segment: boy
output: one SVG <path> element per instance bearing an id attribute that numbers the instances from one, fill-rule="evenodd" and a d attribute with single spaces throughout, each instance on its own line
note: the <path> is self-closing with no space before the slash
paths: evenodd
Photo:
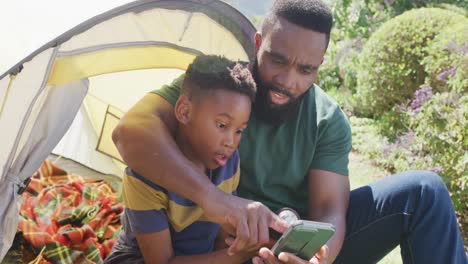
<path id="1" fill-rule="evenodd" d="M 239 180 L 239 155 L 237 149 L 243 131 L 246 127 L 250 116 L 251 104 L 255 97 L 256 85 L 248 69 L 239 63 L 235 63 L 222 57 L 201 55 L 187 69 L 180 96 L 175 106 L 174 111 L 178 124 L 176 135 L 176 142 L 182 153 L 220 189 L 227 193 L 235 193 Z M 227 249 L 214 250 L 215 242 L 218 233 L 218 241 L 222 242 L 225 236 L 217 224 L 205 221 L 202 209 L 191 201 L 165 189 L 149 181 L 128 167 L 123 180 L 123 196 L 126 208 L 122 219 L 123 229 L 111 255 L 106 259 L 106 263 L 241 263 L 252 257 L 249 253 L 227 256 Z M 164 153 L 154 153 L 156 158 Z M 161 174 L 169 174 L 169 171 L 161 171 Z"/>

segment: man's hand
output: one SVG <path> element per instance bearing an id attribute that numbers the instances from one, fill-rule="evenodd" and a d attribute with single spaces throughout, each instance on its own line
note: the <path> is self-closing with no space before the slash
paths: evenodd
<path id="1" fill-rule="evenodd" d="M 287 223 L 272 212 L 264 205 L 261 203 L 249 200 L 226 194 L 214 188 L 212 193 L 206 195 L 206 197 L 200 205 L 203 209 L 206 217 L 212 221 L 221 224 L 230 235 L 235 235 L 235 238 L 228 250 L 228 254 L 232 255 L 238 252 L 254 249 L 269 243 L 269 227 L 282 234 L 288 227 Z"/>
<path id="2" fill-rule="evenodd" d="M 325 244 L 315 255 L 315 256 L 308 261 L 301 259 L 293 254 L 283 252 L 278 255 L 278 258 L 276 258 L 271 250 L 267 248 L 260 248 L 258 256 L 252 259 L 253 264 L 285 264 L 283 263 L 292 264 L 311 264 L 309 263 L 318 264 L 328 264 L 328 260 L 329 250 Z"/>

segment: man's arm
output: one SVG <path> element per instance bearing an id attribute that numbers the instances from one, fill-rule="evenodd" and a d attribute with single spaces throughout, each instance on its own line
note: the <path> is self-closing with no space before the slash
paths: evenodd
<path id="1" fill-rule="evenodd" d="M 173 136 L 177 127 L 177 121 L 173 113 L 174 109 L 172 105 L 158 95 L 150 93 L 145 96 L 125 114 L 118 125 L 113 132 L 113 140 L 122 157 L 128 166 L 150 180 L 177 193 L 181 194 L 199 204 L 203 201 L 201 194 L 213 191 L 211 182 L 190 162 L 185 158 L 174 141 Z"/>
<path id="2" fill-rule="evenodd" d="M 318 139 L 313 160 L 308 175 L 309 184 L 308 188 L 309 198 L 308 204 L 309 206 L 308 219 L 313 220 L 332 223 L 335 227 L 336 231 L 334 235 L 327 244 L 329 255 L 324 263 L 331 263 L 334 261 L 341 249 L 346 231 L 346 215 L 349 201 L 350 189 L 348 173 L 349 155 L 351 149 L 352 135 L 350 126 L 345 114 L 338 106 L 328 99 L 323 98 L 319 100 L 321 107 L 316 108 L 318 109 L 317 118 L 320 120 L 318 124 Z"/>
<path id="3" fill-rule="evenodd" d="M 304 260 L 290 253 L 281 253 L 277 258 L 273 255 L 272 251 L 267 248 L 261 248 L 259 252 L 259 256 L 253 259 L 254 264 L 266 263 L 269 264 L 280 264 L 284 263 L 291 264 L 304 264 L 308 263 L 321 264 L 328 264 L 334 261 L 341 249 L 346 231 L 346 215 L 349 198 L 349 181 L 348 177 L 332 172 L 316 169 L 311 169 L 308 175 L 309 179 L 309 212 L 308 219 L 316 221 L 332 223 L 335 227 L 336 231 L 332 238 L 327 242 L 326 246 L 323 246 L 311 260 Z"/>
<path id="4" fill-rule="evenodd" d="M 336 232 L 327 244 L 329 250 L 328 263 L 332 263 L 335 259 L 340 251 L 342 246 L 346 231 L 346 214 L 348 206 L 350 192 L 349 177 L 332 172 L 316 169 L 312 169 L 309 173 L 309 211 L 308 218 L 311 220 L 331 223 L 336 227 Z"/>
<path id="5" fill-rule="evenodd" d="M 155 94 L 147 94 L 134 106 L 130 109 L 113 132 L 113 140 L 126 164 L 144 177 L 169 190 L 179 194 L 193 201 L 202 207 L 207 218 L 212 221 L 230 228 L 231 234 L 235 234 L 237 239 L 229 249 L 230 254 L 247 247 L 256 247 L 259 243 L 263 244 L 268 242 L 268 226 L 282 233 L 288 226 L 278 216 L 274 214 L 263 204 L 225 194 L 210 182 L 181 152 L 176 144 L 173 136 L 177 127 L 173 106 L 160 96 Z"/>

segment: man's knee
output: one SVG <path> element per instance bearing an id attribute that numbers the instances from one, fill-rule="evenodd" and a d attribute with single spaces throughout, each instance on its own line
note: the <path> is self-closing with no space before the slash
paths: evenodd
<path id="1" fill-rule="evenodd" d="M 411 183 L 413 188 L 415 188 L 419 191 L 421 196 L 431 200 L 433 202 L 439 202 L 450 201 L 450 199 L 447 188 L 444 182 L 440 176 L 436 173 L 431 171 L 424 171 L 412 171 L 404 172 L 409 174 L 408 177 Z"/>
<path id="2" fill-rule="evenodd" d="M 408 171 L 415 182 L 422 188 L 428 189 L 432 189 L 437 192 L 440 191 L 446 192 L 446 186 L 444 182 L 440 176 L 436 173 L 431 171 L 418 170 L 420 171 Z"/>

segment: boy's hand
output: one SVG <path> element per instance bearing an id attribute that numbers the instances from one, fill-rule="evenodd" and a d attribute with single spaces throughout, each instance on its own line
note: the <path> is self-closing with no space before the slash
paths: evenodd
<path id="1" fill-rule="evenodd" d="M 226 231 L 236 237 L 234 241 L 228 250 L 228 254 L 232 255 L 238 252 L 254 249 L 266 244 L 269 242 L 269 227 L 282 234 L 287 228 L 287 223 L 272 212 L 267 207 L 261 203 L 226 194 L 215 187 L 211 193 L 207 193 L 203 201 L 200 205 L 204 211 L 206 217 L 212 221 L 220 224 L 227 229 Z"/>
<path id="2" fill-rule="evenodd" d="M 289 253 L 285 253 L 283 252 L 279 254 L 278 258 L 276 258 L 271 250 L 267 248 L 261 248 L 259 251 L 258 256 L 252 259 L 253 264 L 285 264 L 283 263 L 292 264 L 311 264 L 309 263 L 318 264 L 328 264 L 328 258 L 329 252 L 328 248 L 325 244 L 316 254 L 313 258 L 308 261 L 301 259 L 293 254 Z"/>

